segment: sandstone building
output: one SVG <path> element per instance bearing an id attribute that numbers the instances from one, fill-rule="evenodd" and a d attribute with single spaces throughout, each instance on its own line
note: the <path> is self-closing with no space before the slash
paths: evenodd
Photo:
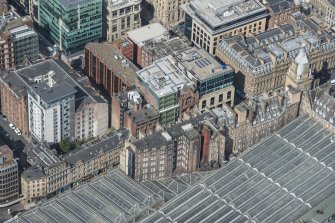
<path id="1" fill-rule="evenodd" d="M 285 83 L 288 70 L 292 62 L 303 63 L 298 56 L 301 50 L 306 51 L 306 58 L 303 60 L 308 60 L 312 75 L 321 80 L 321 83 L 327 81 L 326 76 L 334 67 L 334 62 L 335 50 L 333 42 L 335 37 L 330 30 L 322 29 L 313 18 L 308 18 L 299 12 L 292 13 L 292 23 L 246 38 L 242 36 L 224 38 L 220 44 L 217 56 L 226 63 L 232 66 L 236 72 L 235 79 L 235 84 L 238 90 L 242 91 L 248 96 L 254 96 L 283 87 Z M 317 26 L 319 30 L 315 30 Z"/>
<path id="2" fill-rule="evenodd" d="M 141 26 L 141 20 L 140 16 L 141 8 L 141 0 L 117 0 L 119 1 L 111 0 L 102 0 L 103 8 L 103 17 L 102 24 L 103 22 L 102 30 L 103 36 L 109 43 L 116 39 L 124 35 L 128 31 L 136 29 Z"/>
<path id="3" fill-rule="evenodd" d="M 46 197 L 50 197 L 56 194 L 64 191 L 72 187 L 83 184 L 92 178 L 110 169 L 119 164 L 119 152 L 120 148 L 123 148 L 125 141 L 128 137 L 129 131 L 125 129 L 122 129 L 118 131 L 104 136 L 91 142 L 84 144 L 79 148 L 70 152 L 63 156 L 57 156 L 56 151 L 52 150 L 46 143 L 31 143 L 26 146 L 25 151 L 27 155 L 28 162 L 32 165 L 34 169 L 29 168 L 22 173 L 22 178 L 21 183 L 23 196 L 26 203 L 37 201 Z M 31 186 L 35 184 L 35 191 L 33 191 L 34 187 Z"/>
<path id="4" fill-rule="evenodd" d="M 186 3 L 190 1 L 188 0 L 143 0 L 142 4 L 144 8 L 142 12 L 142 14 L 147 20 L 151 20 L 151 19 L 156 22 L 160 22 L 162 24 L 168 29 L 170 29 L 175 25 L 183 21 L 184 17 L 184 13 L 180 8 L 181 5 Z"/>
<path id="5" fill-rule="evenodd" d="M 241 34 L 248 37 L 254 34 L 262 33 L 266 30 L 266 26 L 268 14 L 266 7 L 257 0 L 250 0 L 246 1 L 242 0 L 234 1 L 236 0 L 195 0 L 180 6 L 185 13 L 185 35 L 198 47 L 203 48 L 211 54 L 215 56 L 219 44 L 224 37 L 229 36 L 234 36 Z"/>

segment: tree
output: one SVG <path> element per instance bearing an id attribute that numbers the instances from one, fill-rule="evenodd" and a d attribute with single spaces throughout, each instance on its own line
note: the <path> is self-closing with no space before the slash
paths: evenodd
<path id="1" fill-rule="evenodd" d="M 59 147 L 63 154 L 70 152 L 70 151 L 78 148 L 84 144 L 94 140 L 96 138 L 94 137 L 89 137 L 89 138 L 81 140 L 72 141 L 68 139 L 65 139 L 59 142 Z"/>
<path id="2" fill-rule="evenodd" d="M 66 153 L 76 148 L 76 144 L 75 142 L 71 142 L 69 139 L 66 139 L 62 140 L 59 144 L 60 150 L 64 153 Z"/>

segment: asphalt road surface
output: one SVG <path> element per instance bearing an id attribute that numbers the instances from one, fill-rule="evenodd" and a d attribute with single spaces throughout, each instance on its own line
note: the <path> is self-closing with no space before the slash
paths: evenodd
<path id="1" fill-rule="evenodd" d="M 26 156 L 23 152 L 23 150 L 27 142 L 25 138 L 21 135 L 22 136 L 18 136 L 9 126 L 9 122 L 5 120 L 4 120 L 2 115 L 0 115 L 0 146 L 5 144 L 9 146 L 10 149 L 12 149 L 14 157 L 17 161 L 19 166 L 19 180 L 20 178 L 20 174 L 28 165 L 26 161 Z M 0 223 L 6 221 L 9 217 L 8 213 L 8 209 L 12 209 L 11 210 L 14 215 L 19 211 L 23 209 L 23 205 L 19 203 L 5 208 L 0 208 Z"/>
<path id="2" fill-rule="evenodd" d="M 4 145 L 4 144 L 8 145 L 10 149 L 12 149 L 14 156 L 15 159 L 17 159 L 19 166 L 19 171 L 21 171 L 27 166 L 26 162 L 25 155 L 23 152 L 23 150 L 27 142 L 26 140 L 22 135 L 20 136 L 15 133 L 14 130 L 9 127 L 9 122 L 5 120 L 1 115 L 0 117 L 0 145 Z"/>

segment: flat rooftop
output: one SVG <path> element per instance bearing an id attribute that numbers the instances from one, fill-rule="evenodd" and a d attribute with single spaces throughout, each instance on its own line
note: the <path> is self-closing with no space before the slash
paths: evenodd
<path id="1" fill-rule="evenodd" d="M 307 116 L 303 116 L 298 118 L 285 127 L 256 145 L 238 158 L 229 162 L 226 166 L 212 172 L 209 176 L 167 203 L 158 211 L 141 222 L 158 222 L 227 222 L 232 223 L 241 222 L 278 223 L 294 221 L 304 214 L 335 193 L 335 167 L 334 156 L 335 146 L 334 135 L 315 120 Z"/>
<path id="2" fill-rule="evenodd" d="M 14 14 L 14 13 L 10 11 L 5 13 L 3 14 L 5 15 L 1 15 L 0 22 L 0 40 L 2 39 L 6 39 L 10 36 L 14 36 L 14 40 L 29 35 L 37 35 L 37 33 L 31 28 L 26 25 L 24 21 L 28 20 L 27 19 L 26 17 L 16 17 L 19 15 Z"/>
<path id="3" fill-rule="evenodd" d="M 114 10 L 120 8 L 121 8 L 132 5 L 139 4 L 140 4 L 141 1 L 127 0 L 102 0 L 109 3 L 108 6 L 109 10 Z"/>
<path id="4" fill-rule="evenodd" d="M 205 80 L 209 78 L 214 77 L 218 75 L 227 74 L 235 71 L 229 66 L 222 65 L 217 61 L 207 52 L 203 49 L 199 49 L 194 47 L 185 51 L 184 51 L 177 56 L 178 61 L 180 61 L 197 79 L 201 80 Z"/>
<path id="5" fill-rule="evenodd" d="M 28 36 L 32 36 L 32 35 L 36 36 L 37 39 L 38 37 L 37 38 L 38 35 L 34 30 L 29 27 L 25 25 L 21 25 L 23 26 L 20 26 L 10 30 L 9 31 L 13 37 L 14 40 L 17 40 L 23 38 L 27 38 Z"/>
<path id="6" fill-rule="evenodd" d="M 184 71 L 175 65 L 175 59 L 170 55 L 156 61 L 151 65 L 137 72 L 138 79 L 140 79 L 142 83 L 145 83 L 146 87 L 150 88 L 150 89 L 158 98 L 175 93 L 185 85 L 191 85 L 191 80 L 184 73 Z"/>
<path id="7" fill-rule="evenodd" d="M 237 25 L 241 25 L 241 23 L 250 23 L 250 20 L 265 18 L 267 16 L 266 7 L 257 0 L 195 0 L 180 6 L 184 11 L 193 18 L 207 26 L 210 30 L 214 31 L 220 31 L 228 29 Z"/>
<path id="8" fill-rule="evenodd" d="M 146 25 L 132 31 L 127 32 L 127 34 L 128 38 L 134 42 L 137 46 L 142 47 L 144 43 L 142 42 L 152 39 L 164 39 L 168 40 L 169 36 L 169 35 L 168 31 L 164 28 L 164 26 L 159 23 L 155 23 L 147 25 Z"/>
<path id="9" fill-rule="evenodd" d="M 75 72 L 62 61 L 54 59 L 50 59 L 45 61 L 34 63 L 33 64 L 16 70 L 10 71 L 1 77 L 1 81 L 8 83 L 10 83 L 10 87 L 16 95 L 20 96 L 21 93 L 26 94 L 29 89 L 34 90 L 34 85 L 44 88 L 49 88 L 45 82 L 46 81 L 52 82 L 55 88 L 58 88 L 62 91 L 61 89 L 63 86 L 66 92 L 75 91 L 75 97 L 76 111 L 80 110 L 84 104 L 97 103 L 107 103 L 106 99 L 101 96 L 96 94 L 97 91 L 93 88 L 88 85 L 89 81 L 87 77 L 83 77 Z M 53 93 L 48 95 L 53 97 L 57 96 L 54 91 Z M 43 84 L 38 85 L 37 82 L 44 82 L 44 86 Z M 61 91 L 59 94 L 63 94 Z M 39 86 L 41 85 L 45 87 Z M 46 91 L 43 93 L 47 93 Z"/>
<path id="10" fill-rule="evenodd" d="M 88 43 L 85 48 L 89 49 L 93 54 L 100 58 L 100 60 L 104 62 L 111 70 L 115 70 L 118 72 L 114 75 L 119 75 L 122 80 L 130 85 L 130 86 L 135 84 L 136 75 L 136 71 L 138 71 L 138 68 L 134 65 L 118 51 L 116 47 L 115 48 L 112 44 L 104 43 Z"/>
<path id="11" fill-rule="evenodd" d="M 72 86 L 65 82 L 58 84 L 55 85 L 51 87 L 43 81 L 32 86 L 33 91 L 40 96 L 41 99 L 46 103 L 51 103 L 59 100 L 69 96 L 73 95 L 77 92 Z"/>
<path id="12" fill-rule="evenodd" d="M 42 170 L 38 168 L 33 166 L 29 166 L 28 168 L 24 170 L 21 174 L 21 177 L 25 179 L 27 181 L 38 180 L 46 176 Z"/>
<path id="13" fill-rule="evenodd" d="M 158 147 L 172 143 L 172 139 L 170 135 L 168 133 L 164 132 L 157 132 L 155 133 L 154 133 L 134 142 L 133 144 L 137 147 L 138 150 L 145 150 L 149 149 L 149 152 L 151 149 L 155 149 Z"/>
<path id="14" fill-rule="evenodd" d="M 64 8 L 70 7 L 74 7 L 76 6 L 85 4 L 90 2 L 93 0 L 58 0 L 63 7 L 64 5 Z"/>
<path id="15" fill-rule="evenodd" d="M 147 121 L 151 121 L 157 119 L 159 119 L 159 114 L 154 108 L 150 107 L 149 108 L 147 107 L 148 108 L 143 108 L 137 111 L 128 111 L 129 116 L 130 116 L 137 125 L 140 125 L 147 122 Z"/>
<path id="16" fill-rule="evenodd" d="M 181 39 L 177 38 L 173 38 L 166 41 L 164 40 L 148 40 L 144 42 L 144 46 L 142 48 L 142 52 L 144 50 L 151 53 L 153 57 L 153 58 L 158 59 L 162 58 L 168 55 L 172 55 L 176 56 L 180 53 L 191 47 L 185 42 Z"/>

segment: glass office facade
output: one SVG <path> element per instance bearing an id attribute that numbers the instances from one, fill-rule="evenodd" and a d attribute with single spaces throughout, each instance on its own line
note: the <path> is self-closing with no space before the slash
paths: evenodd
<path id="1" fill-rule="evenodd" d="M 39 22 L 44 35 L 58 45 L 60 49 L 68 53 L 71 53 L 83 49 L 86 43 L 99 40 L 102 36 L 102 0 L 79 0 L 75 1 L 67 0 L 40 0 L 39 9 Z"/>
<path id="2" fill-rule="evenodd" d="M 158 101 L 160 116 L 160 123 L 164 126 L 175 123 L 177 121 L 179 112 L 179 106 L 177 106 L 179 101 L 179 99 L 178 92 L 171 94 L 163 97 L 157 98 L 159 102 Z"/>
<path id="3" fill-rule="evenodd" d="M 14 60 L 16 65 L 20 65 L 24 60 L 26 58 L 30 60 L 31 61 L 33 61 L 39 58 L 39 44 L 38 35 L 35 31 L 25 25 L 12 30 L 10 30 L 10 31 L 12 35 L 12 40 L 14 44 Z"/>
<path id="4" fill-rule="evenodd" d="M 228 87 L 233 85 L 234 71 L 230 69 L 226 71 L 224 69 L 223 72 L 219 74 L 211 76 L 207 78 L 202 80 L 198 80 L 197 87 L 198 93 L 199 91 L 200 96 L 202 96 L 221 89 Z"/>

